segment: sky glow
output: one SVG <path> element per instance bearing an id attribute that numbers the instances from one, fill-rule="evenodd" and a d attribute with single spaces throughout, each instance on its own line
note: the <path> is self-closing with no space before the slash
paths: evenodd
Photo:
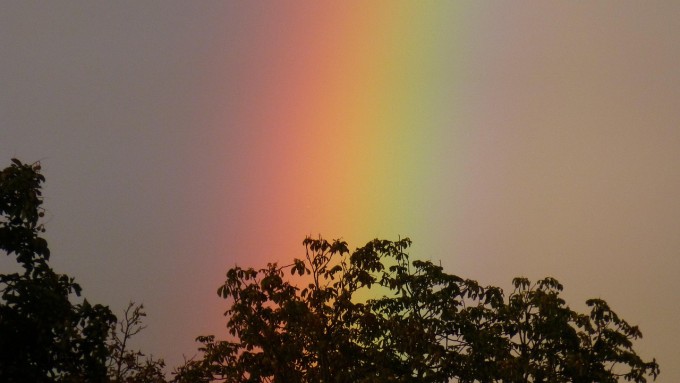
<path id="1" fill-rule="evenodd" d="M 13 156 L 27 162 L 41 160 L 46 178 L 47 233 L 56 270 L 76 276 L 89 300 L 105 303 L 118 313 L 133 299 L 148 308 L 148 326 L 137 344 L 174 365 L 195 352 L 195 336 L 223 332 L 225 304 L 215 295 L 227 269 L 235 264 L 258 267 L 305 256 L 301 243 L 306 235 L 345 239 L 353 249 L 374 238 L 412 238 L 412 257 L 440 261 L 448 272 L 507 288 L 514 276 L 554 277 L 564 284 L 569 304 L 582 310 L 586 298 L 601 297 L 645 335 L 638 348 L 645 358 L 657 356 L 662 371 L 658 383 L 680 381 L 678 344 L 680 245 L 680 110 L 679 4 L 672 2 L 523 2 L 503 3 L 435 2 L 426 7 L 414 2 L 74 2 L 11 2 L 0 12 L 0 159 L 5 167 Z M 12 267 L 7 257 L 1 257 L 0 268 Z"/>

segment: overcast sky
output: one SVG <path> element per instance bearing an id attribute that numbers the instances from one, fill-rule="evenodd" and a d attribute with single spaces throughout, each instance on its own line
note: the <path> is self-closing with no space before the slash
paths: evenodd
<path id="1" fill-rule="evenodd" d="M 663 371 L 658 382 L 680 382 L 679 322 L 680 180 L 680 43 L 680 2 L 591 2 L 433 3 L 426 9 L 415 3 L 199 2 L 47 2 L 15 1 L 3 3 L 0 13 L 0 158 L 4 168 L 12 157 L 43 164 L 47 233 L 56 269 L 76 277 L 89 300 L 110 305 L 119 314 L 130 299 L 146 304 L 148 326 L 136 345 L 175 365 L 195 353 L 195 336 L 210 333 L 223 334 L 225 304 L 215 294 L 227 268 L 236 264 L 257 267 L 302 256 L 301 240 L 308 234 L 344 238 L 354 248 L 375 237 L 411 236 L 415 243 L 411 256 L 441 261 L 449 272 L 507 288 L 513 276 L 556 276 L 565 286 L 569 305 L 583 310 L 585 298 L 604 297 L 627 321 L 640 325 L 644 336 L 638 347 L 644 358 L 657 357 Z M 3 256 L 0 268 L 10 270 L 12 261 Z"/>

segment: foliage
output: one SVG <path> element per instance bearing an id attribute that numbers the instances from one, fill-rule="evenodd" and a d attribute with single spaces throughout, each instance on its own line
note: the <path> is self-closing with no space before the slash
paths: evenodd
<path id="1" fill-rule="evenodd" d="M 13 158 L 11 166 L 0 172 L 0 248 L 10 256 L 14 255 L 24 272 L 0 274 L 0 382 L 96 382 L 105 381 L 107 377 L 105 362 L 108 355 L 106 340 L 115 317 L 106 306 L 92 305 L 86 300 L 79 304 L 74 304 L 69 300 L 72 295 L 80 296 L 81 288 L 71 277 L 54 272 L 48 265 L 49 251 L 46 240 L 38 235 L 45 230 L 38 220 L 43 216 L 40 186 L 45 179 L 40 173 L 40 164 L 24 164 Z"/>
<path id="2" fill-rule="evenodd" d="M 231 303 L 225 313 L 230 340 L 219 341 L 213 336 L 200 336 L 202 358 L 188 361 L 175 371 L 175 382 L 207 382 L 217 380 L 234 382 L 617 382 L 620 378 L 639 383 L 656 378 L 660 369 L 655 361 L 645 362 L 633 350 L 632 341 L 642 336 L 638 328 L 618 317 L 603 300 L 589 300 L 590 314 L 581 314 L 571 310 L 560 296 L 563 286 L 549 277 L 534 283 L 522 277 L 513 280 L 514 290 L 506 297 L 502 289 L 445 273 L 442 267 L 428 261 L 410 260 L 406 252 L 411 243 L 408 238 L 396 241 L 374 240 L 350 254 L 345 242 L 305 238 L 306 257 L 285 266 L 270 264 L 259 270 L 234 267 L 227 272 L 225 281 L 217 293 Z M 378 292 L 373 299 L 363 299 L 371 288 Z M 303 281 L 298 288 L 295 279 Z"/>
<path id="3" fill-rule="evenodd" d="M 633 350 L 633 342 L 643 334 L 617 315 L 603 299 L 588 299 L 589 313 L 574 312 L 560 296 L 563 286 L 552 277 L 533 282 L 521 277 L 513 280 L 514 289 L 506 296 L 502 289 L 445 273 L 442 267 L 427 261 L 411 260 L 406 252 L 411 243 L 408 238 L 395 241 L 374 240 L 350 254 L 345 241 L 305 238 L 305 258 L 284 266 L 269 264 L 261 270 L 236 267 L 229 270 L 217 293 L 230 303 L 226 312 L 229 340 L 218 340 L 213 336 L 199 336 L 201 357 L 189 360 L 175 370 L 174 382 L 209 382 L 222 380 L 232 383 L 261 382 L 294 383 L 461 382 L 540 382 L 609 383 L 621 380 L 644 383 L 660 374 L 656 360 L 645 361 Z M 164 362 L 130 349 L 129 340 L 145 328 L 143 306 L 130 303 L 119 322 L 106 306 L 71 302 L 82 290 L 70 276 L 56 273 L 48 264 L 50 252 L 43 234 L 41 185 L 45 180 L 38 164 L 24 164 L 14 158 L 11 166 L 0 172 L 0 250 L 15 257 L 22 271 L 0 275 L 0 382 L 108 382 L 163 383 Z"/>
<path id="4" fill-rule="evenodd" d="M 48 264 L 50 253 L 46 240 L 39 235 L 46 231 L 39 221 L 43 216 L 41 186 L 45 179 L 41 173 L 40 163 L 25 164 L 13 158 L 11 166 L 0 172 L 0 248 L 9 256 L 14 255 L 24 272 L 0 275 L 0 382 L 113 382 L 156 383 L 165 382 L 163 370 L 165 365 L 162 359 L 145 358 L 142 352 L 129 350 L 129 340 L 144 329 L 142 318 L 146 316 L 142 306 L 130 303 L 119 323 L 107 306 L 91 305 L 86 299 L 80 304 L 71 303 L 70 297 L 81 295 L 81 288 L 72 277 L 56 273 Z"/>

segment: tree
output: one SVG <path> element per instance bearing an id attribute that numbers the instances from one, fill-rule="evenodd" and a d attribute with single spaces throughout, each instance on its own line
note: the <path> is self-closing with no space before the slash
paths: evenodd
<path id="1" fill-rule="evenodd" d="M 38 235 L 45 230 L 39 219 L 44 215 L 40 188 L 45 179 L 40 173 L 40 164 L 24 164 L 13 158 L 11 166 L 0 172 L 0 248 L 10 256 L 14 255 L 24 272 L 0 274 L 0 382 L 99 382 L 107 380 L 105 361 L 108 355 L 106 343 L 111 323 L 115 322 L 115 317 L 106 306 L 92 305 L 86 300 L 75 305 L 69 300 L 72 295 L 80 296 L 81 288 L 71 277 L 54 272 L 48 265 L 50 253 L 46 241 Z"/>
<path id="2" fill-rule="evenodd" d="M 502 289 L 445 273 L 442 267 L 428 261 L 410 260 L 406 251 L 411 243 L 408 238 L 396 241 L 374 240 L 350 254 L 344 241 L 305 238 L 305 258 L 284 266 L 270 264 L 259 270 L 234 267 L 227 272 L 225 282 L 218 290 L 218 294 L 229 301 L 226 317 L 229 340 L 216 340 L 215 336 L 199 336 L 201 358 L 187 362 L 175 371 L 175 382 L 209 382 L 217 379 L 232 382 L 598 382 L 617 382 L 619 378 L 641 383 L 657 377 L 659 368 L 655 360 L 646 363 L 633 349 L 633 341 L 641 336 L 640 330 L 617 316 L 603 300 L 589 300 L 590 314 L 580 314 L 570 309 L 559 295 L 563 288 L 556 279 L 546 278 L 533 284 L 523 277 L 513 280 L 514 290 L 506 297 Z M 374 290 L 373 299 L 361 299 Z"/>
<path id="3" fill-rule="evenodd" d="M 147 327 L 141 323 L 146 314 L 143 304 L 137 304 L 130 302 L 124 312 L 123 317 L 112 325 L 109 346 L 110 356 L 108 360 L 108 366 L 109 376 L 112 383 L 132 382 L 137 383 L 162 383 L 166 381 L 163 370 L 165 363 L 163 359 L 155 359 L 151 356 L 145 358 L 145 354 L 138 350 L 130 349 L 129 341 Z"/>
<path id="4" fill-rule="evenodd" d="M 647 375 L 656 378 L 660 369 L 655 361 L 644 362 L 633 349 L 633 341 L 643 336 L 637 326 L 632 326 L 622 319 L 602 299 L 590 299 L 585 302 L 591 309 L 586 315 L 572 311 L 558 295 L 564 287 L 554 278 L 546 278 L 533 284 L 525 278 L 517 278 L 513 280 L 514 290 L 510 295 L 507 303 L 498 310 L 499 319 L 506 327 L 505 335 L 510 342 L 510 358 L 507 362 L 505 374 L 515 381 L 579 382 L 617 382 L 621 378 L 636 382 L 645 382 Z"/>
<path id="5" fill-rule="evenodd" d="M 0 274 L 0 382 L 117 382 L 156 383 L 165 381 L 163 371 L 164 363 L 162 359 L 145 358 L 142 362 L 143 352 L 129 350 L 128 341 L 145 327 L 140 322 L 145 315 L 142 305 L 130 304 L 124 313 L 124 317 L 119 323 L 108 307 L 98 304 L 92 305 L 86 299 L 81 303 L 73 303 L 70 298 L 81 295 L 81 287 L 68 275 L 56 273 L 49 265 L 50 251 L 46 240 L 39 235 L 46 230 L 39 221 L 43 216 L 41 187 L 44 180 L 39 163 L 29 164 L 13 159 L 11 165 L 0 172 L 0 249 L 10 256 L 14 255 L 23 272 Z"/>

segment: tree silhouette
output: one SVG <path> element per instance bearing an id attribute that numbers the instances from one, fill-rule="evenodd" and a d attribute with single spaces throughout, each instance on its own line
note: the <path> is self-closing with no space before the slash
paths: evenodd
<path id="1" fill-rule="evenodd" d="M 124 313 L 124 318 L 119 322 L 106 306 L 92 305 L 86 300 L 79 304 L 72 303 L 70 297 L 81 295 L 81 287 L 69 276 L 56 273 L 49 265 L 50 252 L 46 241 L 39 235 L 46 230 L 39 221 L 43 215 L 41 186 L 45 179 L 40 172 L 40 163 L 26 164 L 13 158 L 11 166 L 0 172 L 0 248 L 10 256 L 14 255 L 24 272 L 0 274 L 0 382 L 122 382 L 151 383 L 164 382 L 163 361 L 150 358 L 141 361 L 142 352 L 130 350 L 127 342 L 145 327 L 140 322 L 145 315 L 142 305 L 130 304 Z"/>
<path id="2" fill-rule="evenodd" d="M 129 341 L 147 327 L 142 323 L 146 315 L 143 304 L 137 304 L 130 302 L 125 310 L 121 319 L 112 325 L 109 346 L 110 357 L 108 359 L 108 366 L 109 376 L 112 383 L 132 382 L 137 383 L 162 383 L 166 381 L 163 371 L 165 364 L 164 359 L 155 359 L 151 356 L 147 356 L 139 350 L 131 350 Z"/>
<path id="3" fill-rule="evenodd" d="M 24 272 L 0 274 L 0 382 L 101 382 L 107 380 L 106 361 L 108 354 L 106 342 L 111 324 L 115 321 L 115 317 L 108 308 L 101 305 L 92 305 L 86 300 L 76 305 L 69 300 L 72 295 L 80 296 L 81 288 L 71 277 L 54 272 L 48 265 L 50 253 L 46 241 L 38 235 L 45 230 L 38 220 L 43 216 L 41 192 L 40 188 L 45 179 L 40 173 L 40 164 L 24 164 L 13 158 L 11 166 L 0 172 L 0 248 L 9 255 L 14 255 Z"/>
<path id="4" fill-rule="evenodd" d="M 428 261 L 410 260 L 406 251 L 411 243 L 408 238 L 396 241 L 374 240 L 350 254 L 345 242 L 305 238 L 306 257 L 285 266 L 270 264 L 259 270 L 234 267 L 227 272 L 225 281 L 217 293 L 230 302 L 226 312 L 229 340 L 216 340 L 215 336 L 200 336 L 202 358 L 188 361 L 175 371 L 175 382 L 207 382 L 217 380 L 232 382 L 589 382 L 617 382 L 620 378 L 639 383 L 656 378 L 659 372 L 658 363 L 643 361 L 633 349 L 633 341 L 641 336 L 640 330 L 617 316 L 603 300 L 589 300 L 590 313 L 582 314 L 571 310 L 560 296 L 563 287 L 552 277 L 533 283 L 523 277 L 513 280 L 514 290 L 506 297 L 502 289 L 491 286 L 483 287 L 474 281 L 445 273 L 442 267 Z M 361 299 L 372 289 L 377 292 L 372 299 Z"/>
<path id="5" fill-rule="evenodd" d="M 417 382 L 613 383 L 621 379 L 642 383 L 659 376 L 657 361 L 644 361 L 633 348 L 633 342 L 642 336 L 641 331 L 618 316 L 603 299 L 588 299 L 589 313 L 574 312 L 560 296 L 563 286 L 551 277 L 533 283 L 525 278 L 516 278 L 509 296 L 499 287 L 479 285 L 476 281 L 449 274 L 430 261 L 411 260 L 406 252 L 412 242 L 407 238 L 395 241 L 373 240 L 350 254 L 345 241 L 305 238 L 305 257 L 283 267 L 272 263 L 261 269 L 235 267 L 229 270 L 217 293 L 228 301 L 227 316 L 228 341 L 211 336 L 199 336 L 201 358 L 188 360 L 175 370 L 174 382 L 212 382 L 340 383 Z M 71 302 L 82 290 L 71 276 L 56 273 L 48 264 L 50 252 L 46 241 L 39 235 L 44 232 L 41 186 L 44 181 L 39 163 L 25 164 L 13 158 L 11 165 L 0 172 L 0 249 L 17 259 L 21 272 L 0 274 L 0 382 L 116 382 L 159 383 L 165 381 L 162 370 L 165 364 L 130 348 L 128 341 L 143 329 L 144 306 L 131 303 L 119 322 L 106 306 Z"/>

